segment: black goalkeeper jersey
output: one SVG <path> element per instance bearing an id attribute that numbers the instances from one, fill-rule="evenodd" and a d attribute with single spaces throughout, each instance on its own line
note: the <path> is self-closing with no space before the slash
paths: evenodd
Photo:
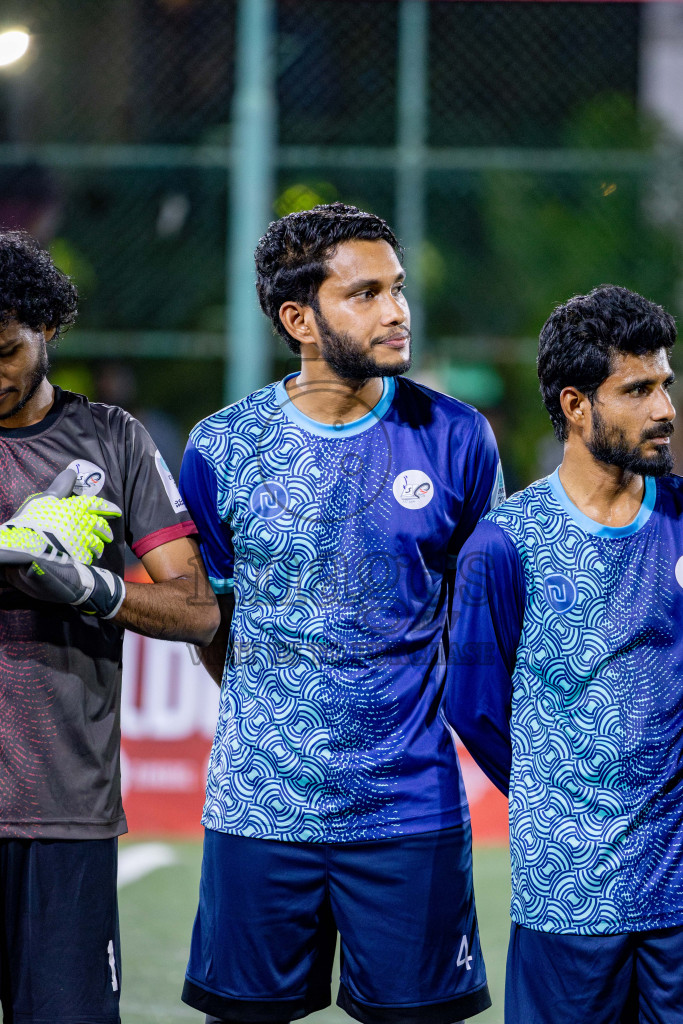
<path id="1" fill-rule="evenodd" d="M 127 831 L 120 786 L 120 697 L 123 630 L 115 623 L 88 616 L 69 606 L 34 601 L 12 587 L 0 585 L 0 837 L 85 839 L 111 837 Z M 82 396 L 55 388 L 55 403 L 43 421 L 23 429 L 0 429 L 0 523 L 8 520 L 28 495 L 44 490 L 61 470 L 72 466 L 79 476 L 73 493 L 97 494 L 122 508 L 122 518 L 110 520 L 114 538 L 96 564 L 123 576 L 126 543 L 139 557 L 162 544 L 196 531 L 172 478 L 152 439 L 140 423 L 119 407 L 91 403 Z"/>

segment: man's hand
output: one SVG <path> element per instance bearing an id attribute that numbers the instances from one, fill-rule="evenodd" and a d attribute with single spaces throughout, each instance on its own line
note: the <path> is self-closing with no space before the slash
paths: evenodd
<path id="1" fill-rule="evenodd" d="M 121 577 L 104 569 L 72 561 L 52 560 L 38 556 L 28 565 L 6 566 L 5 577 L 9 583 L 33 599 L 75 606 L 83 613 L 109 619 L 116 615 L 126 595 L 125 583 Z"/>
<path id="2" fill-rule="evenodd" d="M 74 471 L 70 470 L 60 474 L 46 491 L 29 497 L 2 527 L 34 530 L 45 537 L 49 545 L 67 553 L 73 558 L 88 565 L 103 553 L 104 544 L 114 538 L 107 519 L 121 517 L 121 511 L 116 505 L 98 497 L 89 495 L 69 496 L 76 478 Z M 20 547 L 18 537 L 13 545 L 7 542 L 7 547 Z"/>
<path id="3" fill-rule="evenodd" d="M 121 512 L 116 505 L 93 496 L 70 496 L 76 477 L 74 470 L 66 470 L 59 474 L 45 492 L 29 497 L 8 522 L 0 526 L 0 568 L 4 568 L 2 579 L 35 600 L 74 605 L 84 613 L 106 618 L 115 617 L 125 597 L 125 584 L 120 577 L 106 570 L 89 566 L 94 556 L 102 554 L 104 543 L 114 539 L 105 517 L 120 516 Z"/>

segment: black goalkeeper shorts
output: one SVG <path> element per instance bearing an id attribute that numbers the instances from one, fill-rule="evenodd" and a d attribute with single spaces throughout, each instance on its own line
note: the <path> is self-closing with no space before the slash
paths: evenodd
<path id="1" fill-rule="evenodd" d="M 0 994 L 5 1024 L 119 1024 L 120 958 L 117 903 L 117 839 L 87 840 L 0 839 Z"/>

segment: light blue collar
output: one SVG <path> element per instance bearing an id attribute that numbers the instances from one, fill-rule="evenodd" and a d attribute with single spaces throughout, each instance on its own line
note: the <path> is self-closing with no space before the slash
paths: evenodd
<path id="1" fill-rule="evenodd" d="M 547 478 L 550 489 L 553 495 L 565 512 L 586 532 L 600 537 L 615 539 L 631 536 L 640 530 L 648 521 L 655 505 L 657 491 L 656 478 L 649 476 L 645 476 L 645 489 L 643 499 L 638 513 L 632 522 L 622 527 L 612 527 L 599 523 L 585 515 L 569 498 L 559 478 L 559 468 Z"/>
<path id="2" fill-rule="evenodd" d="M 384 377 L 382 395 L 377 404 L 362 417 L 351 422 L 337 425 L 321 423 L 307 416 L 298 410 L 286 390 L 286 382 L 299 375 L 293 372 L 275 385 L 275 395 L 277 404 L 285 417 L 310 433 L 329 438 L 347 438 L 361 433 L 373 426 L 387 413 L 393 400 L 396 388 L 395 378 L 391 377 Z"/>

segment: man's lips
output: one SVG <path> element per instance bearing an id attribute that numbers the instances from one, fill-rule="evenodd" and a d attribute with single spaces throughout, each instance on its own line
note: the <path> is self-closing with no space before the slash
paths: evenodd
<path id="1" fill-rule="evenodd" d="M 394 335 L 388 338 L 377 341 L 373 344 L 382 345 L 395 349 L 402 349 L 410 339 L 410 334 L 401 334 L 399 335 Z"/>
<path id="2" fill-rule="evenodd" d="M 675 429 L 673 423 L 661 428 L 655 433 L 650 433 L 643 436 L 641 440 L 643 443 L 652 442 L 659 445 L 668 445 L 670 442 L 670 437 L 673 433 Z"/>

